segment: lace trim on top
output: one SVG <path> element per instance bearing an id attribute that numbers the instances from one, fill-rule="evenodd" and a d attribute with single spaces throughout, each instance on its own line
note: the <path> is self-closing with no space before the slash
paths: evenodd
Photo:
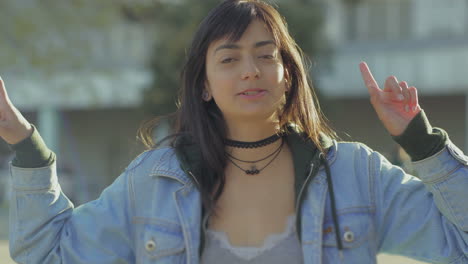
<path id="1" fill-rule="evenodd" d="M 296 215 L 295 214 L 288 216 L 286 227 L 282 233 L 278 233 L 270 234 L 265 238 L 262 247 L 250 247 L 232 246 L 229 241 L 227 234 L 223 231 L 216 231 L 212 229 L 206 229 L 206 232 L 213 238 L 219 241 L 221 247 L 226 249 L 235 255 L 248 260 L 252 259 L 257 256 L 258 256 L 264 252 L 273 248 L 283 240 L 289 237 L 290 235 L 295 234 L 295 223 Z"/>

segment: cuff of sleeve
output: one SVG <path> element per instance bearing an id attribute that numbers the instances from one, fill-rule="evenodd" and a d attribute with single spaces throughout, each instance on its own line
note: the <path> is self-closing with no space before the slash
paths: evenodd
<path id="1" fill-rule="evenodd" d="M 55 161 L 55 155 L 46 145 L 35 126 L 31 124 L 33 128 L 33 132 L 31 136 L 16 144 L 9 146 L 16 154 L 12 162 L 13 166 L 27 168 L 38 168 L 42 167 L 49 166 Z"/>
<path id="2" fill-rule="evenodd" d="M 441 151 L 448 142 L 448 138 L 447 134 L 443 129 L 437 128 L 433 128 L 430 124 L 424 111 L 422 109 L 411 121 L 408 126 L 402 134 L 398 136 L 393 136 L 393 138 L 410 156 L 413 162 L 425 159 Z"/>
<path id="3" fill-rule="evenodd" d="M 447 144 L 442 150 L 428 158 L 418 161 L 412 163 L 413 167 L 417 173 L 418 177 L 425 183 L 433 183 L 441 181 L 455 169 L 461 165 L 468 166 L 468 157 L 464 155 L 462 151 L 455 145 L 449 140 Z"/>
<path id="4" fill-rule="evenodd" d="M 58 182 L 56 171 L 56 166 L 55 162 L 51 165 L 46 167 L 38 168 L 23 168 L 14 166 L 10 162 L 10 172 L 12 187 L 16 190 L 30 191 L 39 190 L 50 189 L 54 187 Z"/>

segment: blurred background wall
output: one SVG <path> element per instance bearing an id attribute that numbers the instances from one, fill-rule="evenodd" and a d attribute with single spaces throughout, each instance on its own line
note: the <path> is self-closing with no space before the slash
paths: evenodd
<path id="1" fill-rule="evenodd" d="M 394 74 L 400 81 L 404 80 L 418 88 L 421 106 L 426 112 L 433 125 L 442 127 L 448 131 L 452 140 L 461 148 L 468 152 L 468 81 L 467 77 L 468 61 L 468 1 L 464 0 L 439 1 L 435 0 L 396 0 L 352 1 L 328 0 L 324 26 L 328 40 L 333 51 L 332 55 L 320 61 L 315 68 L 315 78 L 323 95 L 329 100 L 325 103 L 333 105 L 328 110 L 328 116 L 338 130 L 347 132 L 352 139 L 364 142 L 373 148 L 385 154 L 392 160 L 396 148 L 377 119 L 368 101 L 367 91 L 363 85 L 357 65 L 362 60 L 368 62 L 376 79 L 382 86 L 386 77 Z M 320 65 L 328 64 L 328 68 Z"/>
<path id="2" fill-rule="evenodd" d="M 143 0 L 139 1 L 111 0 L 90 1 L 84 0 L 63 1 L 53 0 L 1 0 L 0 5 L 0 74 L 5 82 L 12 101 L 39 130 L 49 147 L 57 153 L 59 178 L 66 193 L 77 205 L 98 197 L 103 188 L 111 183 L 144 147 L 135 137 L 142 120 L 174 111 L 180 70 L 190 40 L 198 24 L 217 0 L 196 1 L 192 0 Z M 358 67 L 360 61 L 367 61 L 377 80 L 382 86 L 386 76 L 393 75 L 417 87 L 421 103 L 433 125 L 445 128 L 454 142 L 468 153 L 468 0 L 276 0 L 279 10 L 287 19 L 291 33 L 310 58 L 312 78 L 319 95 L 323 109 L 343 140 L 355 140 L 360 141 L 381 152 L 394 163 L 406 165 L 404 157 L 378 120 L 370 104 Z M 8 195 L 8 162 L 13 156 L 3 141 L 0 145 L 0 204 L 5 208 Z M 162 135 L 167 128 L 163 127 L 155 134 Z M 6 221 L 0 211 L 0 225 Z M 5 228 L 0 228 L 0 236 L 6 234 Z"/>
<path id="3" fill-rule="evenodd" d="M 122 5 L 115 1 L 51 1 L 3 0 L 0 4 L 0 71 L 12 101 L 27 117 L 30 122 L 36 125 L 48 145 L 58 156 L 58 169 L 68 195 L 76 202 L 80 203 L 96 198 L 104 186 L 108 185 L 122 170 L 131 159 L 142 150 L 135 140 L 136 130 L 144 115 L 140 107 L 142 94 L 142 90 L 150 84 L 152 76 L 148 66 L 155 34 L 146 24 L 133 23 L 123 15 Z M 8 169 L 5 161 L 2 169 Z"/>

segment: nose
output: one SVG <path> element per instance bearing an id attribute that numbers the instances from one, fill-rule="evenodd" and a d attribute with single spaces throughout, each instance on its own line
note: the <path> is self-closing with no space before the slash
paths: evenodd
<path id="1" fill-rule="evenodd" d="M 252 79 L 256 79 L 260 78 L 260 70 L 257 65 L 254 59 L 250 58 L 245 60 L 246 62 L 243 66 L 242 78 L 243 80 Z"/>

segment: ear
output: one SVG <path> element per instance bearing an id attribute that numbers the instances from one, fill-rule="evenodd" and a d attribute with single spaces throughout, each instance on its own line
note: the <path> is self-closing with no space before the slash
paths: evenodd
<path id="1" fill-rule="evenodd" d="M 203 100 L 207 102 L 209 102 L 212 98 L 211 93 L 211 89 L 210 89 L 208 81 L 205 81 L 205 87 L 202 92 L 202 96 L 201 94 Z"/>
<path id="2" fill-rule="evenodd" d="M 208 80 L 205 80 L 204 84 L 205 88 L 205 90 L 209 92 L 210 94 L 211 92 L 211 90 Z"/>
<path id="3" fill-rule="evenodd" d="M 288 92 L 290 89 L 291 81 L 289 73 L 287 69 L 285 67 L 284 72 L 284 78 L 283 76 L 285 83 L 285 90 Z"/>
<path id="4" fill-rule="evenodd" d="M 284 71 L 284 78 L 286 79 L 290 79 L 290 75 L 288 70 L 285 66 Z"/>

